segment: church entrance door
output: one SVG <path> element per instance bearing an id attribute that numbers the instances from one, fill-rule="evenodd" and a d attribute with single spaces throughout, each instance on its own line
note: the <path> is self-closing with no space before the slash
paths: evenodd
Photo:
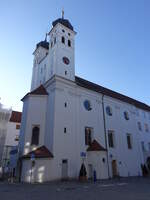
<path id="1" fill-rule="evenodd" d="M 115 177 L 118 175 L 117 172 L 117 164 L 116 160 L 112 160 L 112 176 Z"/>

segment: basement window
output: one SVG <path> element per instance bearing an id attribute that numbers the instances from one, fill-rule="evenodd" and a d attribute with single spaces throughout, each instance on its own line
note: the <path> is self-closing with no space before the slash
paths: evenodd
<path id="1" fill-rule="evenodd" d="M 65 101 L 64 106 L 67 107 L 67 102 L 66 103 Z"/>
<path id="2" fill-rule="evenodd" d="M 19 136 L 17 135 L 16 134 L 15 139 L 16 142 L 19 141 Z"/>
<path id="3" fill-rule="evenodd" d="M 67 131 L 66 127 L 64 127 L 64 133 L 68 132 Z"/>
<path id="4" fill-rule="evenodd" d="M 20 128 L 20 124 L 16 124 L 16 129 L 19 130 Z"/>

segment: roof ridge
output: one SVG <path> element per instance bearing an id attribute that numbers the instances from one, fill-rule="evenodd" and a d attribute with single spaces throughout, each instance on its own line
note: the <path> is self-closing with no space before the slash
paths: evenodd
<path id="1" fill-rule="evenodd" d="M 102 93 L 103 94 L 107 96 L 111 96 L 110 97 L 118 99 L 128 103 L 132 105 L 134 105 L 139 108 L 150 111 L 150 106 L 147 104 L 137 100 L 125 95 L 118 92 L 114 91 L 110 89 L 97 84 L 89 81 L 85 79 L 81 78 L 77 76 L 75 76 L 76 82 L 76 83 L 82 87 L 84 87 L 91 90 Z"/>
<path id="2" fill-rule="evenodd" d="M 35 158 L 53 158 L 53 155 L 45 145 L 41 145 L 43 146 L 38 147 L 34 150 L 33 150 L 22 156 L 23 160 L 25 158 L 31 158 L 32 154 L 34 153 Z"/>
<path id="3" fill-rule="evenodd" d="M 41 85 L 29 93 L 32 94 L 43 94 L 48 95 L 48 93 L 42 83 Z"/>
<path id="4" fill-rule="evenodd" d="M 21 99 L 22 101 L 29 95 L 48 95 L 48 93 L 45 87 L 41 84 L 41 85 L 32 91 L 28 93 Z"/>
<path id="5" fill-rule="evenodd" d="M 99 142 L 98 143 L 96 139 L 94 139 L 91 144 L 87 149 L 87 151 L 106 151 L 106 150 Z"/>

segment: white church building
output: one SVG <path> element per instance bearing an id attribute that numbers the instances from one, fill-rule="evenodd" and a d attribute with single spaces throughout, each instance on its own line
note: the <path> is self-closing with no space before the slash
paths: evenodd
<path id="1" fill-rule="evenodd" d="M 21 180 L 25 182 L 42 182 L 60 179 L 78 179 L 81 164 L 84 162 L 86 169 L 88 178 L 93 177 L 93 170 L 96 170 L 97 179 L 106 179 L 117 176 L 125 177 L 132 176 L 142 176 L 141 164 L 147 163 L 147 159 L 150 155 L 150 106 L 131 98 L 83 79 L 79 77 L 75 76 L 75 39 L 76 33 L 70 22 L 63 17 L 56 20 L 52 23 L 52 28 L 49 33 L 49 41 L 45 40 L 38 43 L 34 52 L 34 58 L 31 87 L 31 91 L 23 97 L 23 108 L 19 142 L 20 167 Z"/>

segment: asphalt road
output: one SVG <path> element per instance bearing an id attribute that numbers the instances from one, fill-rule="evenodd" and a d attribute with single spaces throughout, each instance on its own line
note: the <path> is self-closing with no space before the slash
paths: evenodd
<path id="1" fill-rule="evenodd" d="M 99 181 L 95 183 L 91 182 L 83 183 L 75 182 L 53 182 L 41 184 L 22 184 L 16 183 L 12 184 L 4 182 L 0 182 L 0 200 L 60 200 L 116 200 L 150 200 L 150 178 L 124 178 L 126 179 L 116 180 Z"/>

